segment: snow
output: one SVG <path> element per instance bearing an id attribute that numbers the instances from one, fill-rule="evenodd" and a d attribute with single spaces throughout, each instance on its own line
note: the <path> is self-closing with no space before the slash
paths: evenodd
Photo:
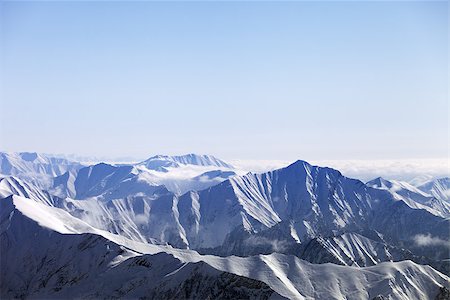
<path id="1" fill-rule="evenodd" d="M 448 202 L 446 203 L 450 203 L 450 178 L 448 177 L 443 177 L 445 178 L 440 178 L 432 180 L 425 182 L 418 186 L 418 189 L 423 191 L 424 192 L 432 195 L 438 199 Z"/>
<path id="2" fill-rule="evenodd" d="M 450 217 L 450 203 L 445 195 L 450 191 L 450 181 L 445 178 L 430 181 L 418 187 L 416 187 L 406 182 L 394 180 L 387 180 L 380 177 L 366 183 L 367 185 L 376 188 L 386 190 L 392 193 L 396 199 L 401 200 L 412 208 L 419 209 L 423 209 L 435 215 L 445 217 Z"/>
<path id="3" fill-rule="evenodd" d="M 29 224 L 27 228 L 22 228 L 22 233 L 28 236 L 41 236 L 38 227 L 32 225 L 24 217 L 50 230 L 66 234 L 75 238 L 84 232 L 99 235 L 114 243 L 107 247 L 85 248 L 91 250 L 83 254 L 85 259 L 94 259 L 102 256 L 100 249 L 104 249 L 105 253 L 115 253 L 111 247 L 118 249 L 114 244 L 124 246 L 127 252 L 120 257 L 110 257 L 117 269 L 123 271 L 113 274 L 122 274 L 122 280 L 130 280 L 134 273 L 125 272 L 124 263 L 128 264 L 130 256 L 141 257 L 152 265 L 161 265 L 160 270 L 166 269 L 165 273 L 153 273 L 154 280 L 158 280 L 166 275 L 173 276 L 181 273 L 188 267 L 184 264 L 203 262 L 215 269 L 258 280 L 264 282 L 281 295 L 291 299 L 339 299 L 350 296 L 354 298 L 372 298 L 380 294 L 395 299 L 431 299 L 438 293 L 438 289 L 449 282 L 449 278 L 427 266 L 420 266 L 410 261 L 381 263 L 373 267 L 361 268 L 328 264 L 317 265 L 308 263 L 293 256 L 274 253 L 269 255 L 261 255 L 243 258 L 234 256 L 228 257 L 220 257 L 209 255 L 201 255 L 194 251 L 136 242 L 127 239 L 107 232 L 96 230 L 59 209 L 49 207 L 22 197 L 14 196 L 12 200 L 15 207 L 14 214 L 14 222 L 19 222 L 24 225 Z M 173 259 L 169 257 L 165 258 L 160 256 L 154 260 L 144 254 L 168 253 L 180 261 L 171 267 L 166 267 Z M 35 244 L 34 253 L 45 253 L 46 245 Z M 50 245 L 53 249 L 62 243 L 58 242 Z M 2 261 L 9 269 L 12 259 L 7 262 Z M 60 237 L 53 235 L 46 235 L 50 238 L 55 239 Z M 16 212 L 20 212 L 24 216 L 19 219 Z M 8 227 L 5 232 L 9 232 L 14 228 Z M 13 255 L 12 248 L 7 255 Z M 100 285 L 102 290 L 107 285 Z M 19 253 L 26 255 L 27 251 Z M 21 234 L 15 236 L 20 239 Z M 6 221 L 2 218 L 2 224 Z M 134 276 L 140 276 L 139 272 Z"/>
<path id="4" fill-rule="evenodd" d="M 205 166 L 223 168 L 229 169 L 233 169 L 233 166 L 213 156 L 209 155 L 186 154 L 186 155 L 177 156 L 157 155 L 150 158 L 138 164 L 139 165 L 143 165 L 147 168 L 153 170 L 164 172 L 166 172 L 168 167 L 180 167 L 180 165 L 184 165 Z"/>
<path id="5" fill-rule="evenodd" d="M 9 152 L 0 152 L 0 174 L 8 176 L 15 176 L 29 181 L 34 184 L 47 189 L 50 186 L 52 178 L 63 174 L 67 172 L 75 172 L 83 166 L 80 163 L 36 153 L 23 152 L 19 153 Z"/>
<path id="6" fill-rule="evenodd" d="M 2 244 L 6 236 L 10 246 L 19 247 L 17 253 L 8 249 L 8 255 L 18 255 L 9 267 L 14 269 L 25 255 L 60 258 L 59 251 L 75 253 L 61 256 L 66 266 L 82 259 L 83 272 L 102 275 L 103 280 L 111 280 L 116 290 L 138 296 L 145 284 L 157 290 L 169 283 L 159 277 L 177 278 L 176 287 L 198 270 L 210 285 L 224 277 L 226 272 L 264 282 L 282 296 L 293 299 L 372 298 L 378 294 L 395 299 L 431 299 L 442 285 L 448 285 L 448 278 L 431 267 L 417 265 L 406 258 L 444 270 L 442 259 L 448 258 L 449 212 L 448 194 L 449 190 L 448 178 L 420 180 L 420 185 L 380 178 L 367 183 L 345 177 L 337 170 L 314 166 L 300 160 L 286 167 L 259 174 L 249 173 L 214 157 L 205 155 L 155 156 L 141 163 L 130 165 L 114 165 L 102 163 L 85 167 L 32 153 L 3 155 L 2 172 L 16 174 L 0 177 L 0 192 Z M 136 274 L 144 275 L 151 271 L 126 272 L 127 268 L 146 263 L 157 265 L 165 272 L 151 270 L 154 282 L 140 281 Z M 87 259 L 77 246 L 93 243 L 92 261 Z M 96 270 L 88 268 L 103 261 L 103 257 L 108 257 L 110 267 Z M 118 296 L 105 282 L 99 290 L 109 296 Z M 193 250 L 224 255 L 239 254 L 249 257 L 202 255 Z M 36 295 L 45 296 L 49 290 L 36 288 Z M 60 295 L 70 295 L 70 288 L 64 286 Z M 94 287 L 82 280 L 79 287 Z M 118 270 L 125 272 L 122 286 Z M 162 252 L 160 265 L 154 256 Z M 52 264 L 42 272 L 55 271 Z M 31 271 L 24 266 L 22 272 L 29 275 Z M 24 238 L 22 246 L 15 239 Z M 37 253 L 29 252 L 35 246 Z"/>

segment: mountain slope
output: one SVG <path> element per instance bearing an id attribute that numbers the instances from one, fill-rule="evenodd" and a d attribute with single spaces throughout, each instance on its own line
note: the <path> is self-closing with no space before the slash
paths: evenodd
<path id="1" fill-rule="evenodd" d="M 203 155 L 189 154 L 187 155 L 177 156 L 157 155 L 135 165 L 140 170 L 146 173 L 157 183 L 166 186 L 167 189 L 176 194 L 180 195 L 192 190 L 201 190 L 217 184 L 236 174 L 233 166 L 215 157 L 208 155 Z"/>
<path id="2" fill-rule="evenodd" d="M 142 165 L 149 169 L 158 171 L 167 172 L 167 168 L 176 168 L 182 165 L 187 165 L 215 167 L 220 168 L 233 169 L 233 166 L 211 155 L 206 155 L 189 154 L 185 155 L 177 156 L 157 155 L 152 157 L 138 164 L 138 165 Z"/>
<path id="3" fill-rule="evenodd" d="M 386 246 L 406 247 L 417 255 L 425 255 L 434 260 L 448 259 L 448 249 L 449 221 L 433 215 L 422 209 L 414 209 L 388 191 L 368 187 L 359 181 L 345 177 L 337 170 L 312 166 L 305 162 L 299 161 L 285 168 L 261 174 L 249 174 L 242 176 L 235 176 L 217 185 L 198 192 L 190 192 L 180 196 L 170 193 L 162 187 L 153 185 L 146 173 L 133 166 L 115 166 L 100 164 L 81 169 L 74 181 L 74 190 L 77 200 L 64 199 L 52 204 L 65 210 L 97 228 L 120 234 L 137 241 L 168 243 L 176 247 L 198 249 L 205 253 L 236 254 L 245 255 L 276 252 L 291 253 L 301 245 L 317 237 L 327 237 L 350 233 L 364 234 L 374 230 L 383 235 Z M 444 241 L 429 245 L 422 243 L 423 237 L 429 238 L 433 241 Z M 421 226 L 416 226 L 419 219 Z"/>
<path id="4" fill-rule="evenodd" d="M 155 156 L 141 163 L 116 165 L 101 163 L 86 167 L 78 163 L 37 153 L 6 153 L 0 152 L 0 177 L 14 176 L 47 191 L 60 198 L 69 197 L 79 199 L 95 196 L 116 185 L 123 181 L 123 189 L 137 189 L 141 191 L 148 192 L 143 186 L 147 185 L 156 186 L 163 185 L 172 192 L 180 195 L 191 190 L 200 190 L 219 183 L 232 176 L 236 175 L 231 165 L 213 156 L 191 154 L 180 156 L 169 156 L 161 155 Z M 124 196 L 123 194 L 116 197 Z"/>
<path id="5" fill-rule="evenodd" d="M 7 176 L 14 176 L 25 179 L 42 188 L 48 188 L 51 183 L 51 178 L 61 175 L 67 172 L 75 172 L 83 166 L 76 162 L 69 161 L 65 159 L 48 156 L 42 154 L 25 152 L 17 153 L 10 153 L 0 152 L 0 174 Z"/>
<path id="6" fill-rule="evenodd" d="M 447 202 L 448 204 L 450 201 L 450 179 L 449 177 L 446 177 L 437 179 L 424 183 L 416 188 L 426 193 L 433 195 L 435 198 L 443 200 Z"/>
<path id="7" fill-rule="evenodd" d="M 410 260 L 420 264 L 432 266 L 447 275 L 450 271 L 450 266 L 449 261 L 434 261 L 423 256 L 415 256 L 410 251 L 398 247 L 394 247 L 389 245 L 379 237 L 374 239 L 366 238 L 368 237 L 355 233 L 346 233 L 338 236 L 328 237 L 320 237 L 313 239 L 302 248 L 299 257 L 312 263 L 326 263 L 328 262 L 343 265 L 364 267 L 376 265 L 382 262 Z"/>
<path id="8" fill-rule="evenodd" d="M 295 257 L 280 254 L 260 255 L 246 258 L 203 256 L 191 251 L 133 242 L 105 232 L 95 231 L 101 235 L 92 234 L 92 227 L 72 217 L 65 212 L 24 198 L 14 196 L 0 200 L 1 273 L 2 277 L 0 288 L 2 297 L 19 296 L 31 296 L 39 298 L 90 297 L 139 297 L 145 294 L 152 298 L 171 298 L 180 295 L 191 295 L 195 298 L 205 298 L 206 295 L 220 297 L 210 293 L 222 288 L 230 288 L 223 292 L 231 298 L 252 296 L 258 299 L 277 296 L 271 290 L 291 299 L 370 299 L 380 296 L 390 299 L 434 299 L 449 282 L 449 278 L 427 266 L 420 266 L 408 261 L 397 263 L 381 263 L 374 267 L 358 268 L 328 264 L 316 265 L 305 262 Z M 192 294 L 193 287 L 198 287 L 200 293 Z"/>
<path id="9" fill-rule="evenodd" d="M 55 206 L 63 209 L 75 217 L 87 223 L 96 228 L 121 235 L 127 238 L 137 241 L 155 243 L 156 241 L 167 242 L 176 247 L 185 248 L 188 244 L 185 238 L 184 230 L 179 224 L 177 214 L 176 199 L 174 195 L 170 193 L 161 194 L 156 197 L 138 196 L 130 196 L 123 199 L 116 199 L 105 201 L 97 199 L 79 200 L 66 199 L 60 202 Z"/>
<path id="10" fill-rule="evenodd" d="M 11 195 L 15 195 L 24 197 L 32 199 L 39 202 L 44 203 L 48 205 L 53 206 L 59 199 L 46 191 L 40 189 L 32 184 L 26 182 L 26 181 L 10 176 L 6 177 L 0 178 L 0 199 L 5 198 Z"/>
<path id="11" fill-rule="evenodd" d="M 332 169 L 312 166 L 305 162 L 299 161 L 285 168 L 261 174 L 249 174 L 232 178 L 218 185 L 196 193 L 188 193 L 179 198 L 178 204 L 180 215 L 180 222 L 184 229 L 191 248 L 200 249 L 220 247 L 229 247 L 234 241 L 241 240 L 240 244 L 254 245 L 249 239 L 255 236 L 259 237 L 257 244 L 266 241 L 269 245 L 278 240 L 291 245 L 301 244 L 319 236 L 333 236 L 348 232 L 362 233 L 375 230 L 386 236 L 386 241 L 395 245 L 412 247 L 421 253 L 428 252 L 415 244 L 415 236 L 423 234 L 430 234 L 436 238 L 447 240 L 449 233 L 449 220 L 433 215 L 422 209 L 413 209 L 387 191 L 371 188 L 360 181 L 342 176 L 340 172 Z M 438 253 L 446 258 L 445 253 L 447 247 L 443 245 Z M 224 255 L 234 254 L 226 251 Z M 251 237 L 245 234 L 250 233 Z"/>
<path id="12" fill-rule="evenodd" d="M 74 184 L 76 199 L 85 199 L 91 197 L 101 196 L 104 200 L 119 199 L 136 194 L 150 196 L 156 193 L 166 193 L 166 189 L 151 181 L 151 179 L 132 166 L 115 166 L 101 163 L 96 165 L 87 167 L 80 169 L 75 179 Z"/>
<path id="13" fill-rule="evenodd" d="M 387 190 L 393 194 L 395 198 L 401 200 L 413 208 L 420 209 L 424 209 L 435 215 L 445 217 L 450 217 L 450 204 L 439 198 L 434 197 L 429 193 L 427 193 L 405 182 L 393 180 L 387 180 L 380 177 L 368 182 L 367 181 L 367 185 L 374 188 Z"/>
<path id="14" fill-rule="evenodd" d="M 20 298 L 27 297 L 53 299 L 77 298 L 146 297 L 150 299 L 171 299 L 179 297 L 196 298 L 216 297 L 266 299 L 276 295 L 265 283 L 218 270 L 203 262 L 182 262 L 171 254 L 163 253 L 141 256 L 136 252 L 113 242 L 102 236 L 90 233 L 80 233 L 93 229 L 62 212 L 57 213 L 57 209 L 47 209 L 38 204 L 24 198 L 10 197 L 0 201 L 1 210 L 0 223 L 1 257 L 0 255 L 1 273 L 0 294 L 2 298 Z"/>

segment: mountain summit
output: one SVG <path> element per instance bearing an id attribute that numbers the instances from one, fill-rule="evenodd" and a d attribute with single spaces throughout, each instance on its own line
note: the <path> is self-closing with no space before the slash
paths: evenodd
<path id="1" fill-rule="evenodd" d="M 168 171 L 167 168 L 176 168 L 182 165 L 188 165 L 208 167 L 216 167 L 220 168 L 233 169 L 233 166 L 213 156 L 209 155 L 186 154 L 186 155 L 177 156 L 157 155 L 150 158 L 138 164 L 146 167 L 151 170 L 166 172 Z"/>

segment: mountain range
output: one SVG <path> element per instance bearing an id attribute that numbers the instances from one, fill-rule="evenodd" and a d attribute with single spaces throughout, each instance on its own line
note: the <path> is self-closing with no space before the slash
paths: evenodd
<path id="1" fill-rule="evenodd" d="M 113 297 L 164 299 L 184 298 L 195 299 L 225 298 L 268 299 L 432 299 L 449 297 L 450 245 L 450 178 L 432 178 L 419 184 L 377 178 L 366 183 L 344 176 L 336 169 L 315 166 L 300 160 L 280 169 L 257 174 L 238 169 L 224 161 L 209 155 L 155 156 L 141 162 L 117 165 L 102 163 L 87 165 L 34 153 L 0 153 L 1 273 L 1 296 L 23 298 L 109 298 Z"/>

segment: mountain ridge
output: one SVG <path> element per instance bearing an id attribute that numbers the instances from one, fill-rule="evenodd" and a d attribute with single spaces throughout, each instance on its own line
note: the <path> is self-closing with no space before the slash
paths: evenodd
<path id="1" fill-rule="evenodd" d="M 187 292 L 189 286 L 218 288 L 231 282 L 241 282 L 245 287 L 245 294 L 262 296 L 253 287 L 259 286 L 268 293 L 272 291 L 290 299 L 317 298 L 341 298 L 357 287 L 350 284 L 354 281 L 364 287 L 356 298 L 387 296 L 397 299 L 430 299 L 446 288 L 447 278 L 435 269 L 448 273 L 450 218 L 446 218 L 436 203 L 446 203 L 424 191 L 407 183 L 379 178 L 367 183 L 344 176 L 341 172 L 332 168 L 314 166 L 300 159 L 286 167 L 262 173 L 248 173 L 215 166 L 188 165 L 177 162 L 177 166 L 164 166 L 167 172 L 147 169 L 144 165 L 135 164 L 115 165 L 103 163 L 87 166 L 52 177 L 47 174 L 48 183 L 39 184 L 41 168 L 30 182 L 22 175 L 0 177 L 1 229 L 4 243 L 11 246 L 26 230 L 48 233 L 28 237 L 44 244 L 56 242 L 54 250 L 39 249 L 41 257 L 30 265 L 35 266 L 45 257 L 60 257 L 57 251 L 74 252 L 74 260 L 63 258 L 63 267 L 74 271 L 74 278 L 61 273 L 62 286 L 50 278 L 35 284 L 33 295 L 66 295 L 79 291 L 78 287 L 94 288 L 83 280 L 91 271 L 79 273 L 75 264 L 76 260 L 84 261 L 77 244 L 96 245 L 92 264 L 99 264 L 106 253 L 103 244 L 130 257 L 109 259 L 123 272 L 130 268 L 143 277 L 162 275 L 159 271 L 145 271 L 146 265 L 158 265 L 155 260 L 165 260 L 160 267 L 175 272 L 178 284 L 175 289 L 165 289 L 166 281 L 157 278 L 135 285 L 137 278 L 125 271 L 124 279 L 131 289 L 123 289 L 117 272 L 103 268 L 100 274 L 114 283 L 114 289 L 98 289 L 99 294 L 83 294 L 91 297 L 103 295 L 114 296 L 143 294 L 147 285 L 159 296 L 181 295 L 176 291 Z M 46 238 L 54 230 L 68 236 L 64 240 L 52 241 Z M 436 185 L 431 184 L 423 189 L 445 192 L 445 180 Z M 36 272 L 19 263 L 19 258 L 11 261 L 27 273 Z M 46 284 L 64 291 L 54 294 L 45 288 Z M 44 278 L 57 269 L 49 268 L 39 275 Z M 34 155 L 24 156 L 24 162 L 37 160 Z M 30 220 L 37 220 L 39 224 L 27 229 Z M 315 283 L 327 280 L 328 287 L 321 287 Z M 19 246 L 16 255 L 26 256 Z M 157 156 L 153 161 L 164 160 L 164 156 Z M 406 280 L 415 285 L 401 285 Z M 163 252 L 170 256 L 153 256 Z M 338 276 L 341 281 L 336 283 L 333 276 Z M 30 249 L 26 237 L 23 243 Z"/>
<path id="2" fill-rule="evenodd" d="M 162 271 L 169 276 L 181 275 L 173 281 L 183 290 L 188 287 L 181 282 L 191 282 L 198 286 L 204 285 L 209 286 L 229 286 L 231 282 L 241 282 L 237 288 L 246 295 L 250 295 L 252 288 L 257 297 L 273 294 L 273 290 L 290 299 L 309 299 L 313 297 L 321 299 L 340 299 L 351 291 L 356 298 L 373 298 L 379 296 L 401 299 L 432 299 L 448 284 L 449 278 L 429 267 L 417 265 L 410 261 L 395 263 L 383 263 L 369 268 L 357 268 L 328 264 L 316 265 L 302 261 L 295 257 L 279 254 L 261 255 L 244 258 L 235 257 L 219 258 L 211 256 L 202 256 L 190 250 L 181 250 L 154 245 L 135 243 L 104 233 L 113 240 L 84 233 L 90 227 L 75 225 L 75 228 L 85 227 L 77 234 L 61 234 L 54 232 L 52 228 L 56 223 L 44 217 L 35 210 L 50 210 L 43 204 L 36 203 L 34 208 L 27 207 L 27 203 L 32 200 L 14 196 L 0 201 L 1 207 L 0 230 L 2 253 L 7 253 L 7 257 L 2 255 L 0 272 L 7 281 L 2 281 L 1 286 L 2 295 L 19 292 L 24 297 L 28 292 L 39 297 L 56 297 L 64 295 L 74 295 L 94 289 L 89 278 L 97 277 L 96 286 L 96 296 L 106 295 L 117 296 L 143 294 L 141 286 L 148 286 L 146 294 L 153 291 L 159 296 L 169 288 L 166 284 L 158 284 L 165 278 L 160 275 Z M 42 270 L 23 289 L 13 277 L 4 277 L 11 268 L 26 268 L 23 274 L 28 274 L 32 270 Z M 31 257 L 29 255 L 30 247 L 24 247 L 23 241 L 28 239 L 40 241 L 49 239 L 45 246 L 34 248 Z M 72 217 L 62 212 L 54 216 L 62 217 L 58 224 L 67 224 Z M 49 222 L 44 232 L 42 225 L 37 225 L 36 221 Z M 232 274 L 223 276 L 212 269 Z M 78 256 L 73 257 L 71 249 L 77 249 Z M 97 273 L 90 271 L 91 266 L 97 266 Z M 230 295 L 238 295 L 233 288 Z M 117 285 L 117 279 L 126 284 Z M 242 291 L 243 285 L 251 291 Z M 23 261 L 22 257 L 29 257 L 27 261 Z M 12 203 L 16 207 L 8 209 Z M 44 268 L 39 267 L 44 262 Z"/>

